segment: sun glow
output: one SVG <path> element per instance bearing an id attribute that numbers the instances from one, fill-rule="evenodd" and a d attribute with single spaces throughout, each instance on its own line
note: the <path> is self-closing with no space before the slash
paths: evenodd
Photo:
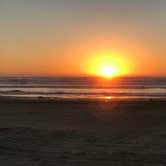
<path id="1" fill-rule="evenodd" d="M 94 55 L 90 57 L 88 71 L 91 75 L 94 75 L 107 78 L 112 78 L 112 77 L 125 75 L 129 73 L 129 61 L 126 61 L 126 60 L 122 54 L 115 52 L 104 51 L 102 52 L 98 52 L 94 54 Z"/>
<path id="2" fill-rule="evenodd" d="M 103 66 L 99 71 L 99 72 L 101 75 L 101 76 L 109 78 L 110 77 L 112 77 L 116 75 L 117 74 L 117 70 L 116 69 L 111 67 L 112 66 Z"/>

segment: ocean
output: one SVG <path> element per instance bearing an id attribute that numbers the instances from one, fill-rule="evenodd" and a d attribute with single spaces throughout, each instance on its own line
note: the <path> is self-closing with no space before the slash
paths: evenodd
<path id="1" fill-rule="evenodd" d="M 106 100 L 117 99 L 142 99 L 140 100 L 149 99 L 166 99 L 166 77 L 125 77 L 106 79 L 94 77 L 0 77 L 0 96 L 17 97 L 33 98 L 34 97 L 40 98 L 63 99 L 102 99 Z"/>

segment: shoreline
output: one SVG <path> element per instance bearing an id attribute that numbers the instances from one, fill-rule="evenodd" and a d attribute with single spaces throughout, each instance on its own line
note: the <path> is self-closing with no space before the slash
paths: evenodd
<path id="1" fill-rule="evenodd" d="M 85 103 L 86 102 L 104 102 L 137 102 L 166 102 L 166 98 L 164 97 L 131 97 L 109 97 L 111 96 L 106 97 L 90 98 L 67 98 L 49 97 L 38 96 L 36 97 L 32 97 L 14 96 L 8 96 L 0 95 L 0 102 L 3 101 L 23 101 L 21 102 L 25 101 L 29 102 L 33 101 L 38 102 L 70 102 L 74 103 L 81 102 Z"/>

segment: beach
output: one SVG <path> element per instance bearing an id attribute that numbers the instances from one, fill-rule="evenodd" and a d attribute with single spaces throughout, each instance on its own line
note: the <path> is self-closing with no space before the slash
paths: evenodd
<path id="1" fill-rule="evenodd" d="M 60 100 L 30 99 L 29 100 L 12 98 L 0 97 L 0 165 L 6 166 L 10 165 L 15 166 L 50 166 L 54 165 L 63 166 L 94 166 L 108 166 L 112 165 L 115 166 L 144 165 L 157 166 L 166 164 L 166 129 L 166 100 L 103 100 L 99 101 L 83 100 Z"/>
<path id="2" fill-rule="evenodd" d="M 166 0 L 28 0 L 0 0 L 0 120 L 0 166 L 166 166 L 166 20 Z"/>

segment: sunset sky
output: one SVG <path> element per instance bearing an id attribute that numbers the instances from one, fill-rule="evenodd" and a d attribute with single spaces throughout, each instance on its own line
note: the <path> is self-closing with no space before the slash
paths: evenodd
<path id="1" fill-rule="evenodd" d="M 43 75 L 54 76 L 61 75 L 63 76 L 96 75 L 100 67 L 108 62 L 118 70 L 120 75 L 166 76 L 166 0 L 0 0 L 0 75 Z"/>

